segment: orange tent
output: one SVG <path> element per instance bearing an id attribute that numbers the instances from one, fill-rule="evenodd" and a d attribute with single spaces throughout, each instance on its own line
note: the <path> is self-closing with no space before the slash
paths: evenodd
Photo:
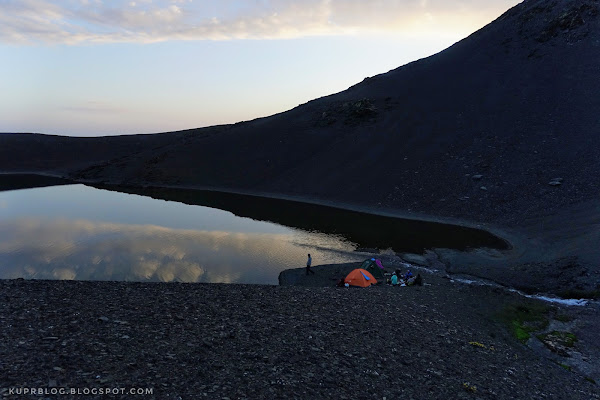
<path id="1" fill-rule="evenodd" d="M 359 268 L 352 271 L 348 274 L 344 281 L 346 283 L 352 286 L 367 287 L 374 284 L 377 284 L 377 280 L 373 276 L 372 274 L 364 269 Z"/>

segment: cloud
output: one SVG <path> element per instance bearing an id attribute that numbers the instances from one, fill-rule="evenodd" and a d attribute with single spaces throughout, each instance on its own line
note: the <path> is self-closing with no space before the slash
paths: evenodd
<path id="1" fill-rule="evenodd" d="M 283 269 L 295 266 L 291 261 L 302 264 L 310 242 L 305 238 L 292 238 L 288 234 L 244 233 L 174 229 L 151 225 L 134 225 L 94 222 L 85 220 L 47 219 L 25 218 L 0 222 L 0 278 L 74 279 L 87 280 L 215 282 L 276 283 L 278 274 Z M 348 256 L 336 251 L 338 247 L 333 239 L 333 252 L 323 248 L 318 252 L 324 262 L 348 262 Z M 351 246 L 346 245 L 346 252 L 351 251 Z M 315 249 L 309 246 L 308 252 Z"/>
<path id="2" fill-rule="evenodd" d="M 438 29 L 475 29 L 490 21 L 519 1 L 511 0 L 375 0 L 368 2 L 356 0 L 308 0 L 304 1 L 276 0 L 257 2 L 246 2 L 223 0 L 216 4 L 212 2 L 193 2 L 189 0 L 147 0 L 102 2 L 98 0 L 69 0 L 56 4 L 46 0 L 0 1 L 0 41 L 19 44 L 30 43 L 43 43 L 80 44 L 126 42 L 144 43 L 177 40 L 279 39 L 323 35 L 343 35 L 361 32 L 411 32 L 415 30 Z"/>
<path id="3" fill-rule="evenodd" d="M 105 102 L 99 101 L 87 101 L 81 105 L 75 106 L 68 106 L 60 107 L 61 111 L 74 112 L 81 113 L 79 112 L 94 114 L 113 114 L 126 113 L 128 110 L 125 108 L 115 106 Z"/>

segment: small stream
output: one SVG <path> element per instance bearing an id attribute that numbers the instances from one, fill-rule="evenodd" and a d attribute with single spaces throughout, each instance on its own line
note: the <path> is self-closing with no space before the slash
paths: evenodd
<path id="1" fill-rule="evenodd" d="M 593 301 L 586 299 L 567 299 L 561 298 L 548 294 L 528 294 L 516 289 L 502 285 L 493 281 L 464 274 L 448 274 L 447 272 L 436 269 L 413 264 L 405 262 L 401 262 L 404 269 L 409 269 L 413 271 L 423 272 L 436 275 L 440 277 L 447 277 L 453 283 L 467 285 L 485 286 L 502 289 L 503 290 L 514 293 L 527 298 L 539 300 L 550 303 L 568 306 L 584 306 Z"/>
<path id="2" fill-rule="evenodd" d="M 519 294 L 521 296 L 533 299 L 541 300 L 546 302 L 568 306 L 584 306 L 588 304 L 590 300 L 584 299 L 566 299 L 555 297 L 551 295 L 537 294 L 528 294 L 513 288 L 508 288 L 497 283 L 475 278 L 468 279 L 464 278 L 452 277 L 450 282 L 456 282 L 469 285 L 481 285 L 501 288 L 511 292 Z"/>

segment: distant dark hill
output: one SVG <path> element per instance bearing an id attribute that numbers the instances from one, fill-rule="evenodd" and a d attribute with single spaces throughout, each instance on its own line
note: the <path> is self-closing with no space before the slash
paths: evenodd
<path id="1" fill-rule="evenodd" d="M 0 170 L 51 169 L 77 179 L 134 185 L 163 185 L 218 188 L 329 202 L 409 215 L 424 215 L 488 224 L 542 240 L 570 237 L 566 232 L 548 234 L 535 219 L 553 215 L 555 229 L 564 229 L 572 208 L 593 210 L 593 214 L 578 213 L 578 221 L 597 223 L 600 167 L 600 4 L 599 0 L 527 0 L 503 14 L 495 21 L 441 53 L 367 79 L 345 91 L 306 103 L 286 112 L 264 118 L 238 124 L 159 135 L 90 139 L 65 139 L 30 137 L 46 143 L 44 152 L 33 146 L 23 149 L 20 144 L 31 141 L 11 135 L 0 135 Z M 579 248 L 552 254 L 556 257 L 582 253 Z"/>

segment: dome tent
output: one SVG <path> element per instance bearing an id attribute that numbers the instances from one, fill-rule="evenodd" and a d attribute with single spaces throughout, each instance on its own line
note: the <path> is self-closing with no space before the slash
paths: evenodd
<path id="1" fill-rule="evenodd" d="M 383 279 L 384 277 L 384 269 L 380 259 L 371 258 L 364 261 L 359 268 L 361 268 L 369 272 L 375 277 L 379 279 Z"/>
<path id="2" fill-rule="evenodd" d="M 355 269 L 348 274 L 343 282 L 351 285 L 349 286 L 367 287 L 378 283 L 374 276 L 369 272 L 364 269 L 359 268 Z"/>

